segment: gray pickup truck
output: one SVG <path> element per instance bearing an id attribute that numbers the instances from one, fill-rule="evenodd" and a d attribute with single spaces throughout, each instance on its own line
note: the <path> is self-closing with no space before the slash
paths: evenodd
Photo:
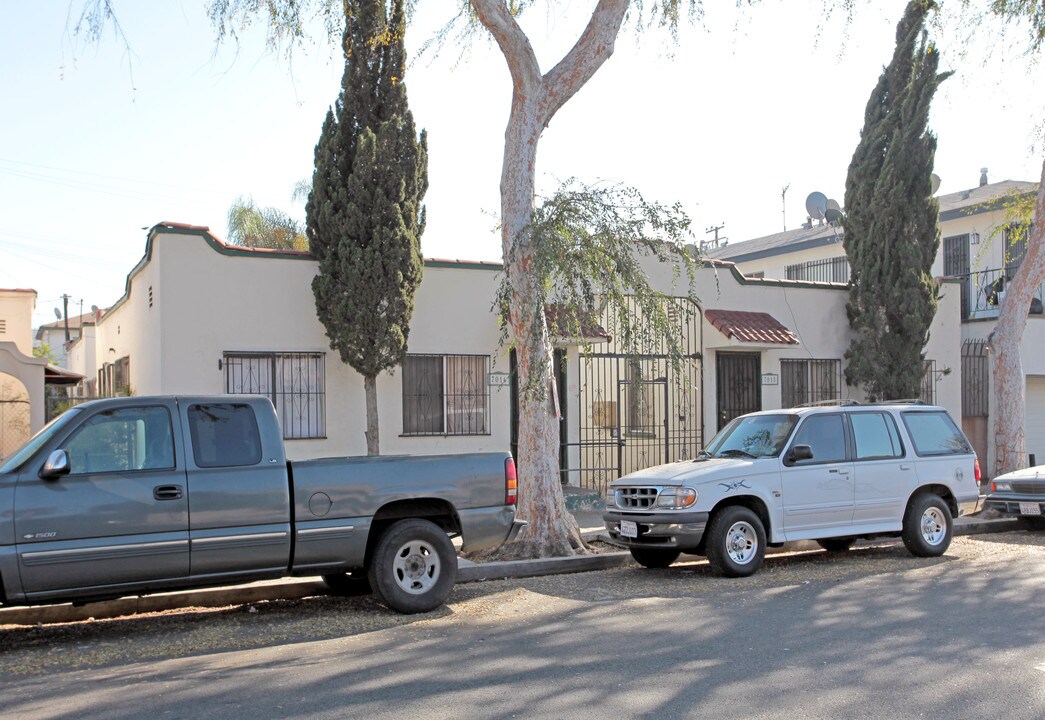
<path id="1" fill-rule="evenodd" d="M 92 401 L 66 411 L 0 466 L 0 602 L 15 606 L 68 601 L 84 603 L 113 597 L 292 576 L 321 576 L 336 591 L 368 583 L 381 601 L 402 613 L 426 612 L 443 604 L 456 579 L 457 559 L 451 537 L 461 536 L 464 550 L 486 549 L 511 539 L 523 524 L 515 520 L 516 476 L 511 453 L 335 458 L 288 462 L 277 417 L 269 399 L 249 396 L 135 397 Z"/>

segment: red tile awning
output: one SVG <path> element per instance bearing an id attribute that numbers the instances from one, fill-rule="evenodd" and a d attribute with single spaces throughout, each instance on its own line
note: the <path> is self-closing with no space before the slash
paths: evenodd
<path id="1" fill-rule="evenodd" d="M 789 329 L 767 313 L 759 312 L 724 310 L 705 310 L 705 317 L 718 331 L 728 338 L 741 342 L 788 345 L 800 344 L 798 338 Z"/>

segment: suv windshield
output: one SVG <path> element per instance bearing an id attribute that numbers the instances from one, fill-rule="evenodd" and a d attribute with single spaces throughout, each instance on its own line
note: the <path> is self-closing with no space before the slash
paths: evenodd
<path id="1" fill-rule="evenodd" d="M 752 458 L 775 457 L 781 452 L 797 421 L 798 416 L 790 414 L 761 415 L 743 416 L 735 419 L 713 438 L 701 457 L 748 457 Z"/>

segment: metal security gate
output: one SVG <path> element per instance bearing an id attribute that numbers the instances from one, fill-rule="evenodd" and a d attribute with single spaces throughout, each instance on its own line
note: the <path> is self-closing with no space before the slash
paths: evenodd
<path id="1" fill-rule="evenodd" d="M 745 353 L 719 352 L 716 356 L 717 405 L 718 430 L 722 428 L 735 417 L 761 409 L 760 361 L 761 357 L 759 353 Z"/>
<path id="2" fill-rule="evenodd" d="M 684 378 L 670 377 L 668 359 L 647 356 L 596 355 L 579 359 L 579 443 L 566 443 L 565 457 L 574 460 L 564 472 L 568 481 L 603 493 L 609 482 L 621 476 L 644 468 L 694 457 L 702 446 L 701 417 L 699 398 L 700 364 L 696 358 L 689 360 Z"/>

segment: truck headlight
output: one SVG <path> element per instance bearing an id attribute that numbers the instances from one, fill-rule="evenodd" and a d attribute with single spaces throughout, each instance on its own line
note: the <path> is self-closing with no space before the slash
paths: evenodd
<path id="1" fill-rule="evenodd" d="M 992 485 L 992 491 L 1008 492 L 1012 492 L 1011 483 L 1007 482 L 993 482 Z"/>
<path id="2" fill-rule="evenodd" d="M 688 508 L 694 505 L 697 500 L 698 494 L 693 488 L 687 487 L 679 487 L 677 488 L 665 488 L 659 495 L 656 504 L 658 508 L 675 509 L 675 510 Z"/>

